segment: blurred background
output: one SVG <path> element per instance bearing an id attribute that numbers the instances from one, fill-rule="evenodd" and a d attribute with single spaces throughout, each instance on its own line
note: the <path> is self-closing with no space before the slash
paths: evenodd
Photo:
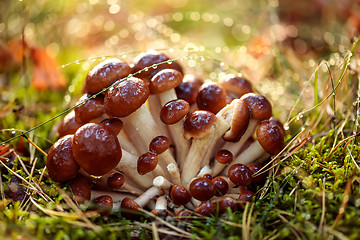
<path id="1" fill-rule="evenodd" d="M 123 0 L 82 0 L 78 1 L 70 0 L 55 1 L 41 0 L 1 0 L 0 5 L 0 110 L 0 118 L 8 117 L 0 123 L 2 128 L 27 129 L 45 120 L 43 116 L 56 114 L 70 107 L 81 94 L 81 86 L 88 71 L 99 61 L 109 56 L 115 56 L 129 62 L 140 52 L 150 49 L 157 49 L 173 58 L 186 58 L 181 61 L 187 72 L 194 73 L 208 79 L 216 81 L 223 73 L 241 73 L 250 80 L 258 91 L 276 103 L 275 113 L 283 121 L 288 121 L 297 111 L 314 105 L 314 89 L 307 89 L 308 85 L 314 86 L 312 76 L 322 60 L 326 60 L 328 65 L 321 65 L 319 76 L 319 96 L 324 97 L 329 91 L 329 66 L 340 66 L 360 28 L 360 0 L 305 0 L 301 1 L 281 0 L 226 0 L 222 1 L 206 0 L 193 1 L 183 0 L 146 1 L 142 0 L 127 1 Z M 351 83 L 347 83 L 346 89 L 351 90 Z"/>

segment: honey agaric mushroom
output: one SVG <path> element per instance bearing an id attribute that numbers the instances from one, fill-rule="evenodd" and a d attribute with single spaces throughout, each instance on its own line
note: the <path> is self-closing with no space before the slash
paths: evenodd
<path id="1" fill-rule="evenodd" d="M 229 74 L 224 76 L 224 77 L 220 79 L 219 83 L 226 91 L 227 95 L 235 99 L 240 97 L 247 93 L 253 92 L 251 84 L 249 81 L 242 77 L 237 76 L 233 74 Z"/>
<path id="2" fill-rule="evenodd" d="M 46 165 L 50 178 L 55 181 L 60 182 L 65 182 L 71 180 L 75 178 L 80 168 L 73 155 L 73 146 L 72 148 L 73 135 L 66 135 L 55 142 L 53 146 L 50 149 L 47 156 Z"/>
<path id="3" fill-rule="evenodd" d="M 258 126 L 261 121 L 269 119 L 272 115 L 272 107 L 270 102 L 264 96 L 254 93 L 247 93 L 240 98 L 240 100 L 244 101 L 249 108 L 251 114 L 251 118 L 248 124 L 248 126 L 245 132 L 241 137 L 239 141 L 234 143 L 230 142 L 225 143 L 222 148 L 228 150 L 233 153 L 234 156 L 237 156 L 248 139 L 252 136 L 255 131 L 256 127 Z"/>
<path id="4" fill-rule="evenodd" d="M 174 88 L 178 86 L 182 82 L 183 76 L 180 72 L 172 69 L 163 69 L 156 73 L 151 79 L 149 86 L 150 91 L 151 95 L 149 98 L 149 106 L 150 110 L 153 114 L 154 119 L 159 122 L 161 122 L 156 119 L 161 119 L 161 121 L 167 125 L 171 138 L 175 145 L 177 156 L 180 162 L 184 161 L 185 157 L 187 154 L 189 148 L 190 142 L 183 137 L 184 132 L 183 125 L 183 118 L 187 113 L 189 111 L 189 107 L 187 108 L 186 102 L 170 102 L 177 99 L 177 96 Z M 176 115 L 172 112 L 177 108 L 178 112 Z M 171 108 L 176 108 L 174 109 L 171 112 Z M 160 103 L 160 110 L 159 105 L 158 100 Z M 165 116 L 167 112 L 169 115 Z M 163 126 L 162 123 L 158 125 Z M 166 108 L 162 108 L 163 105 Z"/>
<path id="5" fill-rule="evenodd" d="M 217 190 L 213 182 L 210 180 L 206 178 L 200 177 L 202 178 L 197 178 L 192 181 L 189 188 L 191 196 L 198 200 L 202 201 L 206 201 L 210 199 L 214 196 L 215 196 Z"/>
<path id="6" fill-rule="evenodd" d="M 190 110 L 190 105 L 185 101 L 180 99 L 176 99 L 166 103 L 162 108 L 160 112 L 160 118 L 162 122 L 169 126 L 169 130 L 174 141 L 176 149 L 176 155 L 179 166 L 181 169 L 189 150 L 190 145 L 190 141 L 184 138 L 184 127 L 183 129 L 184 122 L 184 118 Z"/>
<path id="7" fill-rule="evenodd" d="M 232 211 L 230 212 L 234 212 L 238 210 L 239 206 L 238 200 L 230 196 L 225 196 L 221 198 L 218 203 L 219 207 L 219 213 L 222 214 L 227 212 L 229 208 Z"/>
<path id="8" fill-rule="evenodd" d="M 247 164 L 248 169 L 249 168 L 253 175 L 257 172 L 262 168 L 262 165 L 258 163 L 254 162 L 252 163 Z M 255 177 L 253 177 L 252 182 L 257 183 L 259 183 L 264 179 L 265 175 L 263 174 L 260 175 Z"/>
<path id="9" fill-rule="evenodd" d="M 103 195 L 94 199 L 93 201 L 95 205 L 94 207 L 97 212 L 99 212 L 100 215 L 105 216 L 109 216 L 113 208 L 113 200 L 111 196 L 107 195 Z"/>
<path id="10" fill-rule="evenodd" d="M 125 211 L 123 212 L 126 216 L 130 217 L 134 217 L 134 212 L 136 213 L 140 213 L 140 209 L 144 207 L 150 200 L 156 196 L 161 194 L 162 192 L 159 188 L 155 187 L 151 187 L 141 195 L 135 199 L 132 199 L 128 197 L 124 198 L 121 202 L 120 206 L 122 209 L 129 210 L 133 212 L 133 214 L 130 213 Z"/>
<path id="11" fill-rule="evenodd" d="M 227 181 L 222 177 L 220 176 L 218 176 L 214 178 L 213 177 L 212 181 L 216 188 L 216 196 L 223 196 L 227 193 L 229 189 L 229 185 Z"/>
<path id="12" fill-rule="evenodd" d="M 186 188 L 181 185 L 173 185 L 171 189 L 170 196 L 172 200 L 175 205 L 185 205 L 190 201 L 191 197 L 190 193 L 189 192 Z"/>
<path id="13" fill-rule="evenodd" d="M 204 202 L 197 206 L 194 211 L 195 213 L 200 215 L 209 217 L 214 214 L 216 213 L 216 208 L 217 210 L 216 204 L 212 202 Z"/>
<path id="14" fill-rule="evenodd" d="M 284 145 L 284 137 L 282 133 L 283 132 L 280 127 L 276 124 L 266 120 L 261 123 L 258 127 L 256 133 L 258 139 L 254 142 L 234 159 L 233 164 L 237 163 L 248 164 L 254 161 L 260 157 L 265 154 L 273 155 L 277 155 L 283 149 Z M 224 172 L 228 170 L 230 166 L 229 166 L 224 169 Z"/>
<path id="15" fill-rule="evenodd" d="M 227 164 L 231 163 L 233 159 L 233 155 L 230 151 L 223 149 L 218 152 L 217 152 L 215 157 L 216 161 L 222 164 Z"/>
<path id="16" fill-rule="evenodd" d="M 226 93 L 224 89 L 218 84 L 213 82 L 205 82 L 200 88 L 196 99 L 196 103 L 198 107 L 200 110 L 204 110 L 217 114 L 222 108 L 226 106 Z"/>
<path id="17" fill-rule="evenodd" d="M 74 134 L 78 128 L 80 128 L 85 123 L 80 123 L 75 120 L 75 112 L 73 111 L 71 111 L 64 117 L 57 128 L 57 133 L 59 137 L 60 138 L 66 135 L 70 134 Z"/>
<path id="18" fill-rule="evenodd" d="M 140 175 L 143 175 L 154 170 L 156 167 L 158 163 L 158 159 L 157 155 L 151 152 L 146 152 L 148 153 L 143 154 L 138 158 L 137 165 L 137 170 Z"/>
<path id="19" fill-rule="evenodd" d="M 186 74 L 183 79 L 183 81 L 180 85 L 175 88 L 176 93 L 178 98 L 187 101 L 190 105 L 196 102 L 197 97 L 201 86 L 203 84 L 203 80 L 200 79 L 191 74 Z"/>
<path id="20" fill-rule="evenodd" d="M 117 172 L 110 174 L 107 180 L 107 186 L 110 190 L 114 190 L 119 189 L 124 185 L 125 181 L 125 176 L 122 174 Z"/>
<path id="21" fill-rule="evenodd" d="M 228 175 L 231 181 L 237 185 L 240 186 L 247 186 L 251 184 L 252 180 L 252 173 L 250 169 L 244 165 L 242 164 L 235 164 L 231 165 L 228 171 Z"/>
<path id="22" fill-rule="evenodd" d="M 150 142 L 149 147 L 149 151 L 153 153 L 158 155 L 162 153 L 167 150 L 170 146 L 170 141 L 167 137 L 163 136 L 157 136 Z"/>
<path id="23" fill-rule="evenodd" d="M 128 64 L 120 60 L 115 58 L 110 58 L 112 59 L 107 59 L 97 65 L 87 74 L 83 89 L 83 92 L 86 93 L 95 94 L 110 86 L 114 82 L 119 79 L 127 77 L 128 75 L 132 73 L 132 70 Z"/>
<path id="24" fill-rule="evenodd" d="M 86 178 L 80 175 L 79 175 L 70 183 L 70 187 L 69 191 L 74 200 L 79 203 L 82 203 L 86 201 L 91 199 L 91 189 L 90 185 L 86 179 Z"/>
<path id="25" fill-rule="evenodd" d="M 79 128 L 75 133 L 73 138 L 72 145 L 72 150 L 75 160 L 79 165 L 83 169 L 90 175 L 101 176 L 115 168 L 118 164 L 121 158 L 122 154 L 121 148 L 118 140 L 116 136 L 111 129 L 104 124 L 98 123 L 88 123 Z"/>
<path id="26" fill-rule="evenodd" d="M 174 69 L 180 72 L 181 73 L 183 73 L 182 67 L 175 61 L 170 60 L 166 55 L 158 52 L 154 50 L 150 50 L 148 51 L 140 54 L 134 59 L 133 73 L 138 73 L 134 76 L 141 79 L 147 82 L 149 82 L 153 75 L 157 73 L 159 70 L 164 69 Z M 160 64 L 153 68 L 149 68 L 152 66 L 156 64 Z M 144 71 L 147 67 L 148 71 Z M 139 73 L 136 72 L 142 71 Z"/>
<path id="27" fill-rule="evenodd" d="M 111 87 L 106 94 L 104 102 L 105 109 L 108 114 L 114 117 L 122 118 L 124 126 L 128 125 L 128 130 L 125 129 L 125 133 L 128 134 L 131 141 L 140 147 L 139 152 L 146 152 L 148 144 L 151 142 L 154 137 L 161 135 L 155 122 L 145 104 L 145 103 L 149 96 L 149 89 L 145 82 L 140 79 L 132 77 Z M 169 150 L 167 150 L 158 156 L 160 160 L 159 166 L 166 172 L 166 165 L 173 163 L 177 165 Z M 171 179 L 176 182 L 179 182 L 179 179 Z M 132 133 L 128 133 L 131 128 Z"/>
<path id="28" fill-rule="evenodd" d="M 91 95 L 85 94 L 77 101 L 76 105 L 82 103 L 82 104 L 74 108 L 75 116 L 76 121 L 79 122 L 86 123 L 92 121 L 97 121 L 94 119 L 99 119 L 102 117 L 103 120 L 105 111 L 103 103 L 104 101 L 104 97 L 103 95 L 99 95 L 95 97 L 91 97 Z"/>
<path id="29" fill-rule="evenodd" d="M 230 127 L 229 125 L 222 115 L 223 111 L 226 112 L 228 108 L 225 108 L 216 115 L 210 112 L 206 111 L 196 111 L 188 116 L 185 121 L 184 126 L 184 136 L 189 139 L 189 138 L 193 138 L 191 147 L 183 165 L 184 166 L 181 173 L 182 182 L 185 187 L 191 179 L 196 176 L 201 168 L 209 163 L 211 150 L 217 142 L 222 136 Z"/>
<path id="30" fill-rule="evenodd" d="M 165 195 L 158 197 L 158 200 L 157 198 L 155 206 L 154 208 L 150 213 L 154 215 L 159 217 L 164 218 L 168 216 L 172 217 L 172 215 L 167 209 L 167 200 Z"/>

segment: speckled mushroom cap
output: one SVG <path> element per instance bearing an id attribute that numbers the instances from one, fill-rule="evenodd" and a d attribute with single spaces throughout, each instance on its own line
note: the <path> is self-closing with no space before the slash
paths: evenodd
<path id="1" fill-rule="evenodd" d="M 200 138 L 204 137 L 208 135 L 210 131 L 212 126 L 216 123 L 217 120 L 215 114 L 211 113 L 213 112 L 199 110 L 194 112 L 187 116 L 184 123 L 184 137 L 188 139 L 192 137 Z"/>
<path id="2" fill-rule="evenodd" d="M 175 60 L 170 63 L 165 62 L 166 61 L 171 60 L 166 55 L 153 50 L 148 50 L 150 51 L 144 52 L 142 53 L 135 58 L 134 62 L 133 73 L 135 73 L 141 70 L 156 64 L 163 62 L 165 63 L 159 65 L 155 68 L 156 69 L 152 68 L 147 71 L 143 71 L 137 74 L 136 73 L 136 77 L 140 78 L 148 82 L 155 73 L 162 69 L 173 69 L 177 70 L 182 73 L 183 73 L 182 67 Z"/>
<path id="3" fill-rule="evenodd" d="M 276 124 L 272 122 L 268 121 L 263 121 L 258 127 L 256 132 L 257 136 L 257 140 L 258 140 L 263 149 L 271 155 L 275 155 L 279 153 L 284 147 L 284 137 L 281 128 Z"/>
<path id="4" fill-rule="evenodd" d="M 84 102 L 84 103 L 74 108 L 75 116 L 76 121 L 79 122 L 85 123 L 90 121 L 91 120 L 101 116 L 105 113 L 104 105 L 103 104 L 104 100 L 104 96 L 103 95 L 99 95 L 91 99 L 91 95 L 85 94 L 77 101 L 78 102 L 74 105 L 77 105 L 83 102 Z M 87 100 L 86 102 L 83 101 Z"/>
<path id="5" fill-rule="evenodd" d="M 249 109 L 248 105 L 242 100 L 240 99 L 234 99 L 231 104 L 233 105 L 233 107 L 231 119 L 231 126 L 229 131 L 227 131 L 223 137 L 223 139 L 227 141 L 231 141 L 235 142 L 239 140 L 245 132 L 248 126 L 251 115 Z"/>
<path id="6" fill-rule="evenodd" d="M 180 99 L 176 99 L 169 102 L 165 104 L 162 108 L 160 112 L 160 118 L 162 122 L 168 125 L 174 124 L 178 122 L 185 117 L 188 113 L 190 109 L 190 107 L 189 103 L 184 100 Z"/>
<path id="7" fill-rule="evenodd" d="M 66 135 L 70 134 L 74 134 L 78 128 L 79 128 L 85 123 L 80 123 L 76 121 L 75 117 L 75 113 L 76 112 L 72 111 L 66 115 L 63 119 L 59 125 L 57 129 L 57 133 L 59 137 L 60 138 Z"/>
<path id="8" fill-rule="evenodd" d="M 74 135 L 72 149 L 75 160 L 88 174 L 97 176 L 101 176 L 115 168 L 119 162 L 121 158 L 122 154 L 120 145 L 117 137 L 111 129 L 105 125 L 100 123 L 88 123 L 79 128 Z"/>
<path id="9" fill-rule="evenodd" d="M 241 101 L 242 100 L 247 104 L 250 109 L 252 117 L 253 118 L 260 121 L 268 119 L 272 116 L 272 108 L 271 104 L 268 99 L 263 96 L 259 94 L 253 93 L 247 93 L 241 97 Z"/>
<path id="10" fill-rule="evenodd" d="M 163 69 L 158 72 L 151 78 L 149 86 L 150 92 L 152 94 L 156 94 L 167 91 L 168 90 L 173 89 L 179 85 L 182 82 L 183 76 L 179 71 L 172 69 Z"/>
<path id="11" fill-rule="evenodd" d="M 146 83 L 140 79 L 132 77 L 115 85 L 108 90 L 105 96 L 104 102 L 104 106 L 107 114 L 114 117 L 125 117 L 136 111 L 139 108 L 145 103 L 149 96 L 150 91 Z"/>
<path id="12" fill-rule="evenodd" d="M 47 156 L 46 165 L 50 178 L 55 181 L 60 182 L 65 182 L 71 180 L 75 178 L 80 168 L 73 156 L 72 149 L 72 145 L 73 135 L 66 135 L 55 142 L 53 146 L 50 149 Z"/>
<path id="13" fill-rule="evenodd" d="M 120 60 L 115 58 L 110 58 L 112 59 L 107 59 L 97 65 L 87 74 L 83 89 L 83 92 L 87 93 L 94 94 L 99 92 L 105 88 L 111 85 L 115 80 L 123 78 L 127 76 L 132 73 L 132 70 L 128 64 Z"/>
<path id="14" fill-rule="evenodd" d="M 219 111 L 227 104 L 226 99 L 226 91 L 219 84 L 212 82 L 205 82 L 200 88 L 196 101 L 197 105 L 200 110 L 204 110 L 212 112 L 215 114 Z"/>
<path id="15" fill-rule="evenodd" d="M 220 79 L 219 84 L 226 90 L 227 94 L 235 98 L 239 98 L 245 94 L 248 93 L 253 92 L 252 86 L 250 82 L 244 78 L 242 77 L 237 76 L 233 74 L 229 74 Z"/>

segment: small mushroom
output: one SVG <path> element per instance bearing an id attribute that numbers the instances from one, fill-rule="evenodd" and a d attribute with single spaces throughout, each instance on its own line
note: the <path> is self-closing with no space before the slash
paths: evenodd
<path id="1" fill-rule="evenodd" d="M 197 178 L 192 181 L 189 188 L 191 196 L 198 200 L 202 201 L 206 201 L 212 198 L 216 193 L 216 188 L 213 182 L 210 180 L 206 178 Z"/>
<path id="2" fill-rule="evenodd" d="M 175 205 L 185 205 L 190 201 L 191 197 L 190 193 L 189 192 L 186 188 L 181 185 L 173 185 L 171 189 L 170 196 L 172 200 Z"/>
<path id="3" fill-rule="evenodd" d="M 226 91 L 218 84 L 214 82 L 205 82 L 201 87 L 197 96 L 196 102 L 199 109 L 209 111 L 215 114 L 216 114 L 227 104 L 226 99 Z"/>
<path id="4" fill-rule="evenodd" d="M 92 193 L 90 184 L 88 182 L 84 176 L 78 175 L 75 179 L 71 181 L 69 191 L 74 200 L 79 203 L 83 203 L 86 201 L 90 200 L 91 198 Z"/>
<path id="5" fill-rule="evenodd" d="M 244 165 L 242 164 L 235 164 L 231 165 L 228 171 L 228 175 L 231 181 L 237 185 L 242 186 L 247 186 L 251 184 L 252 180 L 252 173 L 250 169 Z"/>
<path id="6" fill-rule="evenodd" d="M 71 180 L 75 178 L 80 168 L 73 155 L 73 148 L 72 144 L 73 140 L 73 135 L 66 135 L 55 142 L 53 146 L 50 149 L 47 156 L 46 165 L 50 178 L 55 181 L 60 182 L 65 182 Z"/>
<path id="7" fill-rule="evenodd" d="M 95 205 L 94 207 L 96 211 L 100 213 L 100 215 L 105 216 L 109 216 L 111 213 L 113 206 L 113 200 L 111 196 L 107 195 L 102 195 L 93 200 L 93 201 Z"/>
<path id="8" fill-rule="evenodd" d="M 220 79 L 219 83 L 226 91 L 227 95 L 233 98 L 239 98 L 242 96 L 247 93 L 253 92 L 251 84 L 249 81 L 242 77 L 237 76 L 233 74 L 229 74 L 224 76 L 224 77 Z"/>
<path id="9" fill-rule="evenodd" d="M 124 185 L 125 181 L 125 176 L 123 174 L 116 172 L 110 175 L 107 180 L 107 186 L 110 190 L 114 190 L 119 189 Z"/>
<path id="10" fill-rule="evenodd" d="M 227 212 L 229 208 L 232 211 L 230 212 L 234 212 L 238 210 L 239 206 L 238 200 L 230 196 L 225 196 L 221 198 L 218 203 L 219 207 L 219 213 L 222 214 Z"/>
<path id="11" fill-rule="evenodd" d="M 75 118 L 77 122 L 86 123 L 92 121 L 94 122 L 94 119 L 98 119 L 103 116 L 105 112 L 104 105 L 103 106 L 104 99 L 103 95 L 99 95 L 95 97 L 91 98 L 91 95 L 87 94 L 85 94 L 77 101 L 76 105 L 83 103 L 82 104 L 74 108 L 75 116 Z"/>
<path id="12" fill-rule="evenodd" d="M 118 59 L 112 58 L 104 61 L 95 66 L 92 70 L 90 70 L 86 77 L 85 82 L 83 89 L 83 92 L 93 94 L 97 93 L 101 91 L 105 88 L 110 86 L 114 82 L 119 79 L 126 77 L 132 73 L 130 66 L 126 63 Z"/>
<path id="13" fill-rule="evenodd" d="M 178 98 L 187 101 L 190 105 L 196 102 L 196 99 L 200 88 L 203 83 L 203 79 L 198 78 L 191 74 L 186 74 L 183 79 L 183 81 L 180 85 L 175 88 L 176 93 Z"/>
<path id="14" fill-rule="evenodd" d="M 143 175 L 154 170 L 156 167 L 158 163 L 158 159 L 157 155 L 151 152 L 147 152 L 139 157 L 137 163 L 137 170 L 140 175 Z"/>
<path id="15" fill-rule="evenodd" d="M 170 141 L 167 137 L 163 136 L 157 136 L 150 142 L 149 147 L 149 151 L 157 155 L 161 154 L 162 153 L 167 150 L 170 146 Z"/>
<path id="16" fill-rule="evenodd" d="M 210 216 L 215 214 L 217 208 L 215 203 L 211 202 L 205 202 L 196 207 L 194 211 L 195 213 L 203 216 L 210 217 Z"/>
<path id="17" fill-rule="evenodd" d="M 227 181 L 222 177 L 220 176 L 218 176 L 214 178 L 213 177 L 212 181 L 216 188 L 216 196 L 223 196 L 227 193 L 229 189 L 229 185 Z"/>
<path id="18" fill-rule="evenodd" d="M 75 113 L 73 110 L 66 115 L 65 116 L 60 123 L 57 129 L 57 133 L 59 137 L 60 138 L 66 135 L 73 134 L 75 133 L 77 129 L 81 127 L 84 123 L 77 122 L 75 118 Z"/>
<path id="19" fill-rule="evenodd" d="M 158 197 L 158 199 L 156 201 L 155 207 L 150 213 L 154 215 L 162 218 L 166 218 L 168 216 L 172 217 L 173 216 L 167 209 L 167 200 L 165 195 Z"/>
<path id="20" fill-rule="evenodd" d="M 90 175 L 101 176 L 115 168 L 118 164 L 121 158 L 122 154 L 121 148 L 117 138 L 111 129 L 104 124 L 98 123 L 88 123 L 79 128 L 74 135 L 72 142 L 72 151 L 75 160 L 79 165 L 83 169 Z"/>

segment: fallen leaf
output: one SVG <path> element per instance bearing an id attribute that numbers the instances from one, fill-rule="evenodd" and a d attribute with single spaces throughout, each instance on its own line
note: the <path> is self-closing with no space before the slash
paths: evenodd
<path id="1" fill-rule="evenodd" d="M 34 65 L 31 81 L 35 89 L 42 90 L 54 89 L 56 90 L 65 88 L 66 84 L 65 77 L 61 73 L 58 68 L 58 66 L 54 58 L 48 55 L 45 49 L 35 47 L 31 47 L 30 52 L 30 59 L 33 61 Z"/>

